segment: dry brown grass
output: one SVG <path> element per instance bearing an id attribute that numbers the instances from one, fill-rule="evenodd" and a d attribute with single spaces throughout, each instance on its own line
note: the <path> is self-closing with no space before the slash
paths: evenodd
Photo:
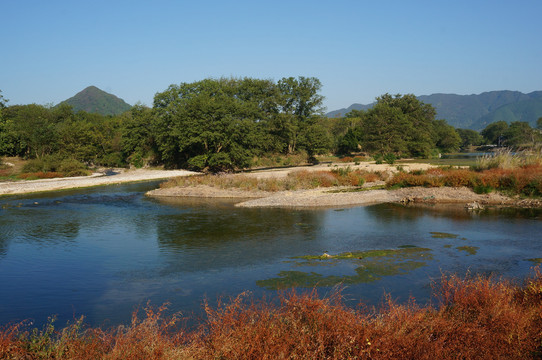
<path id="1" fill-rule="evenodd" d="M 45 179 L 58 178 L 66 176 L 62 173 L 58 172 L 46 172 L 40 171 L 38 172 L 22 173 L 18 175 L 17 174 L 17 178 L 25 180 Z"/>
<path id="2" fill-rule="evenodd" d="M 361 186 L 366 182 L 370 182 L 383 179 L 381 174 L 352 169 L 348 167 L 344 168 L 340 167 L 329 171 L 315 171 L 301 170 L 292 172 L 283 178 L 262 178 L 260 179 L 242 174 L 232 174 L 206 175 L 175 178 L 161 185 L 162 188 L 166 188 L 178 186 L 182 187 L 203 185 L 215 187 L 223 189 L 231 189 L 233 188 L 248 191 L 254 191 L 259 190 L 272 192 L 288 190 L 309 189 L 321 187 L 346 186 Z"/>
<path id="3" fill-rule="evenodd" d="M 493 168 L 481 171 L 476 171 L 464 169 L 445 169 L 439 168 L 422 171 L 407 173 L 397 173 L 391 179 L 387 181 L 387 187 L 405 187 L 414 186 L 437 187 L 446 186 L 455 187 L 459 187 L 463 186 L 472 188 L 475 192 L 482 193 L 489 192 L 495 190 L 502 191 L 513 194 L 538 197 L 542 195 L 542 164 L 533 164 L 510 168 Z"/>
<path id="4" fill-rule="evenodd" d="M 345 305 L 339 291 L 321 299 L 316 292 L 300 293 L 292 290 L 280 293 L 277 299 L 255 299 L 244 293 L 215 307 L 205 304 L 206 318 L 196 330 L 190 331 L 178 326 L 178 316 L 164 316 L 165 305 L 155 310 L 148 306 L 144 311 L 144 317 L 140 319 L 136 311 L 129 325 L 107 330 L 83 327 L 80 320 L 59 331 L 48 325 L 42 330 L 26 331 L 23 323 L 7 326 L 0 330 L 0 359 L 263 359 L 538 359 L 542 357 L 542 275 L 538 267 L 533 276 L 520 286 L 508 281 L 478 276 L 443 276 L 439 284 L 435 286 L 435 305 L 420 306 L 413 300 L 406 304 L 396 303 L 388 297 L 379 309 L 363 307 L 352 308 Z"/>

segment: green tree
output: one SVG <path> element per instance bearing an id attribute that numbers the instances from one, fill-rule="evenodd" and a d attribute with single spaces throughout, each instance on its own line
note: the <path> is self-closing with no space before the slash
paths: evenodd
<path id="1" fill-rule="evenodd" d="M 504 136 L 506 140 L 506 144 L 513 147 L 528 146 L 534 145 L 535 141 L 536 132 L 531 127 L 528 122 L 521 122 L 517 121 L 511 123 L 506 131 L 505 130 Z"/>
<path id="2" fill-rule="evenodd" d="M 5 99 L 2 94 L 2 90 L 0 90 L 0 117 L 1 115 L 1 109 L 5 108 L 7 103 L 10 100 Z"/>
<path id="3" fill-rule="evenodd" d="M 470 129 L 456 129 L 456 130 L 461 138 L 461 146 L 464 150 L 465 149 L 471 146 L 478 146 L 483 144 L 484 140 L 484 139 L 480 134 L 480 133 L 474 130 Z"/>
<path id="4" fill-rule="evenodd" d="M 325 125 L 325 119 L 312 119 L 305 129 L 306 130 L 299 145 L 308 152 L 309 157 L 319 154 L 323 154 L 328 153 L 332 150 L 333 146 L 333 138 L 329 130 Z"/>
<path id="5" fill-rule="evenodd" d="M 266 124 L 268 114 L 273 112 L 272 106 L 267 100 L 264 95 L 269 87 L 268 81 L 256 82 L 251 79 L 223 79 L 207 79 L 193 83 L 183 83 L 179 85 L 172 85 L 165 91 L 155 96 L 154 107 L 156 112 L 153 128 L 158 150 L 163 161 L 170 166 L 189 166 L 193 168 L 208 167 L 212 170 L 248 167 L 252 155 L 265 137 L 261 134 L 262 124 Z"/>
<path id="6" fill-rule="evenodd" d="M 485 127 L 481 132 L 481 134 L 488 144 L 494 144 L 500 146 L 504 144 L 505 137 L 505 133 L 507 132 L 509 125 L 504 121 L 499 121 L 490 124 Z"/>
<path id="7" fill-rule="evenodd" d="M 536 123 L 536 127 L 538 130 L 542 130 L 542 117 L 541 117 L 539 118 L 538 118 Z"/>
<path id="8" fill-rule="evenodd" d="M 127 112 L 121 115 L 122 133 L 122 151 L 124 156 L 129 162 L 137 167 L 150 163 L 155 162 L 158 154 L 154 137 L 154 132 L 152 127 L 153 123 L 154 113 L 152 109 L 137 103 Z"/>
<path id="9" fill-rule="evenodd" d="M 323 96 L 319 94 L 322 86 L 319 80 L 313 77 L 301 77 L 296 78 L 292 77 L 280 79 L 277 84 L 278 92 L 278 101 L 280 113 L 273 119 L 272 128 L 273 134 L 278 137 L 286 146 L 286 153 L 295 153 L 300 136 L 308 133 L 310 125 L 308 121 L 311 117 L 322 113 Z"/>
<path id="10" fill-rule="evenodd" d="M 461 137 L 453 126 L 447 124 L 445 120 L 434 120 L 433 124 L 435 136 L 435 144 L 438 149 L 442 152 L 451 152 L 459 150 L 461 143 Z"/>
<path id="11" fill-rule="evenodd" d="M 8 100 L 3 97 L 1 89 L 0 91 L 0 156 L 5 155 L 14 155 L 15 151 L 16 143 L 16 137 L 12 129 L 12 122 L 5 119 L 3 115 L 3 111 L 7 104 Z"/>
<path id="12" fill-rule="evenodd" d="M 33 104 L 29 105 L 16 105 L 3 109 L 3 115 L 9 123 L 9 131 L 17 137 L 16 141 L 15 148 L 16 155 L 41 158 L 45 155 L 51 154 L 57 150 L 57 136 L 56 125 L 51 110 L 39 105 Z"/>
<path id="13" fill-rule="evenodd" d="M 420 156 L 425 157 L 430 155 L 432 149 L 435 148 L 434 119 L 436 112 L 432 106 L 421 102 L 412 94 L 394 96 L 386 94 L 376 99 L 376 104 L 364 114 L 362 121 L 357 132 L 360 136 L 361 148 L 370 153 L 377 153 L 381 154 L 392 153 L 398 156 Z"/>

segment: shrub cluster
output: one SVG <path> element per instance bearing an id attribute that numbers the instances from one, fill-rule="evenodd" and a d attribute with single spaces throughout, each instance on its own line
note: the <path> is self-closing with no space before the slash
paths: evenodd
<path id="1" fill-rule="evenodd" d="M 39 176 L 39 178 L 61 177 L 65 176 L 69 177 L 74 176 L 80 176 L 89 175 L 89 171 L 86 165 L 77 160 L 70 158 L 63 158 L 56 156 L 43 156 L 45 157 L 29 160 L 23 167 L 22 172 L 18 177 L 23 179 L 35 176 Z M 55 173 L 58 175 L 47 175 L 50 173 Z"/>
<path id="2" fill-rule="evenodd" d="M 300 151 L 299 153 L 286 155 L 282 154 L 270 154 L 259 156 L 253 156 L 251 163 L 253 168 L 271 167 L 292 166 L 296 166 L 308 164 L 307 163 L 308 156 L 306 152 Z"/>
<path id="3" fill-rule="evenodd" d="M 534 359 L 542 357 L 542 275 L 538 267 L 524 286 L 480 276 L 443 276 L 434 293 L 437 305 L 418 306 L 413 299 L 408 304 L 399 304 L 387 297 L 380 309 L 362 307 L 354 308 L 344 305 L 340 291 L 321 299 L 315 291 L 300 294 L 292 290 L 280 293 L 277 298 L 255 300 L 244 294 L 213 307 L 204 302 L 206 317 L 193 331 L 180 326 L 178 316 L 164 316 L 165 306 L 155 310 L 148 306 L 144 310 L 144 318 L 139 318 L 136 311 L 129 325 L 106 330 L 83 327 L 82 318 L 62 329 L 56 330 L 52 321 L 41 330 L 26 330 L 24 323 L 7 326 L 0 330 L 0 358 L 20 359 L 275 359 Z"/>
<path id="4" fill-rule="evenodd" d="M 536 164 L 507 169 L 497 168 L 481 171 L 475 171 L 464 169 L 444 168 L 440 168 L 408 173 L 400 172 L 387 181 L 387 188 L 416 186 L 435 187 L 447 186 L 454 187 L 461 187 L 463 186 L 471 188 L 478 193 L 485 193 L 495 190 L 507 192 L 514 194 L 530 196 L 542 196 L 542 165 Z"/>

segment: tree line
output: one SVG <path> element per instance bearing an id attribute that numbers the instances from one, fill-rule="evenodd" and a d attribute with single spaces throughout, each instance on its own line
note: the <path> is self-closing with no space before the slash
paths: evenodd
<path id="1" fill-rule="evenodd" d="M 365 153 L 372 156 L 391 154 L 395 157 L 428 157 L 470 146 L 488 143 L 518 147 L 541 142 L 540 129 L 532 129 L 528 123 L 516 122 L 509 125 L 505 122 L 489 124 L 481 133 L 466 129 L 455 129 L 444 121 L 436 119 L 436 111 L 431 105 L 422 103 L 413 95 L 381 95 L 371 109 L 364 111 L 353 110 L 341 118 L 328 118 L 323 115 L 323 97 L 320 93 L 322 85 L 316 77 L 288 77 L 277 81 L 248 78 L 230 78 L 210 79 L 170 86 L 164 91 L 156 94 L 152 108 L 138 104 L 119 116 L 105 116 L 81 111 L 74 113 L 70 106 L 63 104 L 53 107 L 32 104 L 8 106 L 0 91 L 0 156 L 19 156 L 29 159 L 67 159 L 89 165 L 116 167 L 131 165 L 138 167 L 148 164 L 164 165 L 171 168 L 218 171 L 249 168 L 254 158 L 280 154 L 306 153 L 310 159 L 319 154 L 336 154 Z"/>

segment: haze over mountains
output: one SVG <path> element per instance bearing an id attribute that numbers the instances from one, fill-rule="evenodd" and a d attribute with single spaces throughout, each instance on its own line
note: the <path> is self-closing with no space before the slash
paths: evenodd
<path id="1" fill-rule="evenodd" d="M 64 103 L 72 106 L 74 113 L 82 110 L 91 113 L 97 113 L 103 115 L 117 115 L 129 110 L 132 106 L 128 104 L 123 100 L 112 94 L 110 94 L 94 86 L 89 86 L 74 96 L 60 103 L 59 105 Z"/>
<path id="2" fill-rule="evenodd" d="M 485 128 L 490 123 L 503 120 L 509 123 L 516 121 L 524 121 L 529 123 L 532 127 L 536 127 L 536 120 L 542 116 L 542 91 L 536 91 L 526 94 L 516 91 L 506 91 L 493 91 L 475 95 L 437 94 L 419 96 L 416 98 L 425 103 L 430 104 L 437 110 L 437 119 L 444 119 L 451 125 L 457 128 L 464 128 L 478 130 Z M 343 116 L 352 110 L 366 110 L 372 107 L 374 103 L 365 105 L 361 104 L 354 104 L 347 108 L 332 111 L 326 114 L 329 117 Z"/>

